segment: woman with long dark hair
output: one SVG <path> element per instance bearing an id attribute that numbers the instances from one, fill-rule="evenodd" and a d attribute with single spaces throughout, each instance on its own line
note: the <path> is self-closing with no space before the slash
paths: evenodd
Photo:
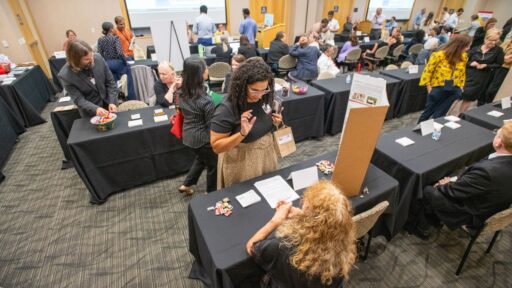
<path id="1" fill-rule="evenodd" d="M 219 154 L 218 177 L 218 189 L 256 177 L 277 170 L 277 158 L 274 148 L 272 133 L 275 127 L 282 123 L 281 111 L 271 111 L 274 98 L 274 78 L 271 69 L 260 57 L 249 59 L 240 65 L 233 74 L 229 88 L 229 94 L 217 108 L 211 123 L 211 144 L 215 152 Z"/>
<path id="2" fill-rule="evenodd" d="M 237 53 L 242 55 L 247 59 L 251 58 L 252 57 L 259 56 L 259 55 L 255 47 L 250 43 L 248 38 L 246 35 L 242 35 L 241 37 L 240 35 L 240 46 Z"/>
<path id="3" fill-rule="evenodd" d="M 208 78 L 208 70 L 206 64 L 202 59 L 195 57 L 189 57 L 184 62 L 182 74 L 182 83 L 181 88 L 177 96 L 176 102 L 183 114 L 183 144 L 191 148 L 196 156 L 183 184 L 179 189 L 180 192 L 184 192 L 190 195 L 193 193 L 191 186 L 197 184 L 199 177 L 206 166 L 207 172 L 207 192 L 211 192 L 216 190 L 217 167 L 217 155 L 214 153 L 210 144 L 210 123 L 215 110 L 215 106 L 204 85 L 204 80 Z"/>
<path id="4" fill-rule="evenodd" d="M 487 20 L 484 26 L 479 27 L 475 32 L 471 46 L 471 48 L 476 47 L 483 45 L 485 37 L 487 31 L 495 27 L 497 23 L 497 19 L 493 17 Z"/>
<path id="5" fill-rule="evenodd" d="M 459 98 L 465 83 L 466 73 L 466 64 L 468 57 L 466 52 L 471 44 L 471 38 L 466 35 L 461 35 L 453 38 L 445 45 L 441 47 L 439 51 L 433 52 L 424 70 L 420 80 L 420 86 L 426 86 L 428 91 L 427 101 L 426 106 L 417 123 L 427 120 L 432 116 L 436 118 L 446 115 L 453 102 Z"/>
<path id="6" fill-rule="evenodd" d="M 121 76 L 126 74 L 128 78 L 128 91 L 127 100 L 135 100 L 136 98 L 134 90 L 133 81 L 130 68 L 124 55 L 123 52 L 119 37 L 115 35 L 113 30 L 114 26 L 111 22 L 104 22 L 102 25 L 102 32 L 103 36 L 98 39 L 98 51 L 106 61 L 116 81 L 120 80 Z"/>

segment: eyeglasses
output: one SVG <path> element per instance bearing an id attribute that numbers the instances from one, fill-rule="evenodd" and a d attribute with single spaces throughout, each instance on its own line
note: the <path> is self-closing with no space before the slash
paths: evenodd
<path id="1" fill-rule="evenodd" d="M 268 87 L 264 90 L 254 90 L 250 88 L 248 88 L 249 93 L 251 93 L 253 95 L 263 95 L 269 93 L 271 91 Z"/>

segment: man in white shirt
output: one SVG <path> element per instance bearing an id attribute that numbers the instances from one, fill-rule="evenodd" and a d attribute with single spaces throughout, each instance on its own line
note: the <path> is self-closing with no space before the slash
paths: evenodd
<path id="1" fill-rule="evenodd" d="M 446 23 L 448 20 L 450 16 L 450 13 L 448 11 L 448 7 L 443 7 L 443 12 L 441 16 L 441 18 L 439 22 L 442 24 L 446 24 Z"/>
<path id="2" fill-rule="evenodd" d="M 200 16 L 196 17 L 193 24 L 192 32 L 198 36 L 197 43 L 205 46 L 209 46 L 213 45 L 212 38 L 213 34 L 216 30 L 215 25 L 213 21 L 207 14 L 207 6 L 203 5 L 200 8 Z"/>
<path id="3" fill-rule="evenodd" d="M 382 26 L 385 22 L 385 17 L 382 13 L 382 8 L 377 8 L 376 11 L 371 20 L 372 24 L 372 27 L 370 33 L 370 37 L 372 40 L 376 40 L 380 39 Z"/>
<path id="4" fill-rule="evenodd" d="M 447 23 L 446 25 L 450 27 L 452 30 L 456 28 L 458 24 L 459 20 L 459 17 L 463 14 L 464 10 L 461 8 L 459 9 L 458 9 L 457 13 L 452 13 L 448 19 Z"/>
<path id="5" fill-rule="evenodd" d="M 335 64 L 333 58 L 337 55 L 334 55 L 335 51 L 334 50 L 334 46 L 329 44 L 325 44 L 321 46 L 322 55 L 319 58 L 317 62 L 318 72 L 320 74 L 323 72 L 328 72 L 332 74 L 334 76 L 336 76 L 340 71 Z"/>
<path id="6" fill-rule="evenodd" d="M 340 27 L 338 20 L 334 18 L 334 10 L 333 12 L 332 10 L 328 12 L 328 16 L 327 19 L 329 20 L 328 25 L 329 31 L 333 33 L 335 33 L 339 31 Z"/>

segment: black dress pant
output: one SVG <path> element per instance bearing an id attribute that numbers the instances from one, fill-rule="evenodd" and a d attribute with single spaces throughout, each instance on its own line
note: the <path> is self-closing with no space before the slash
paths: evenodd
<path id="1" fill-rule="evenodd" d="M 207 192 L 216 191 L 217 185 L 217 155 L 212 149 L 211 145 L 209 143 L 199 148 L 191 148 L 196 156 L 196 157 L 188 173 L 184 182 L 184 186 L 191 186 L 197 184 L 198 180 L 202 172 L 206 167 L 207 171 Z"/>

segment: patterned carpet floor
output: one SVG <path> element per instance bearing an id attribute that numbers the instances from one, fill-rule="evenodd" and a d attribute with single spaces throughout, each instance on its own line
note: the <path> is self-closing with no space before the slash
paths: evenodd
<path id="1" fill-rule="evenodd" d="M 21 136 L 3 170 L 7 178 L 0 186 L 0 287 L 202 287 L 202 283 L 187 278 L 193 258 L 188 252 L 187 206 L 191 198 L 180 195 L 177 190 L 185 175 L 131 189 L 112 196 L 101 206 L 90 206 L 88 192 L 74 169 L 59 170 L 63 156 L 51 124 L 47 123 L 31 128 Z M 478 240 L 469 257 L 462 275 L 457 277 L 454 272 L 469 239 L 462 232 L 443 229 L 429 241 L 422 241 L 403 232 L 388 242 L 382 237 L 374 239 L 367 262 L 357 262 L 347 287 L 512 287 L 512 228 L 503 232 L 490 255 L 484 252 L 491 237 L 484 237 Z M 336 149 L 339 139 L 338 135 L 299 143 L 297 152 L 283 160 L 280 165 L 284 167 Z M 384 132 L 411 125 L 417 121 L 418 113 L 385 122 Z M 44 119 L 48 119 L 54 104 L 50 103 L 43 112 Z M 196 190 L 205 191 L 204 172 Z"/>

